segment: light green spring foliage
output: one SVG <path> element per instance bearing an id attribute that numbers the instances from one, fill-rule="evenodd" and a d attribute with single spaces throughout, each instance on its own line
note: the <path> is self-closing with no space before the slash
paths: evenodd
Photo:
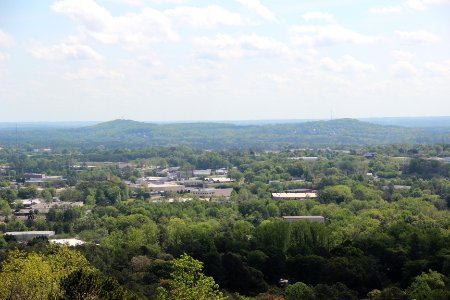
<path id="1" fill-rule="evenodd" d="M 90 268 L 86 259 L 80 252 L 65 247 L 49 245 L 49 254 L 45 256 L 34 252 L 27 254 L 21 251 L 13 251 L 9 253 L 9 257 L 2 265 L 2 271 L 0 274 L 0 299 L 23 300 L 47 299 L 51 296 L 57 296 L 59 292 L 59 284 L 60 280 L 74 271 L 81 268 Z"/>
<path id="2" fill-rule="evenodd" d="M 421 299 L 425 300 L 442 299 L 446 299 L 450 294 L 448 290 L 446 292 L 445 276 L 435 271 L 430 270 L 426 273 L 423 273 L 415 278 L 411 285 L 408 289 L 409 299 L 413 300 L 417 300 Z"/>
<path id="3" fill-rule="evenodd" d="M 313 300 L 314 298 L 314 289 L 302 282 L 298 282 L 296 283 L 288 286 L 286 290 L 286 295 L 285 299 L 288 300 Z"/>
<path id="4" fill-rule="evenodd" d="M 171 274 L 171 278 L 168 289 L 160 286 L 157 291 L 157 300 L 176 300 L 180 299 L 187 300 L 224 300 L 226 299 L 219 290 L 219 286 L 217 285 L 212 277 L 206 276 L 202 273 L 203 267 L 203 263 L 195 259 L 184 253 L 180 258 L 173 261 L 173 271 Z"/>

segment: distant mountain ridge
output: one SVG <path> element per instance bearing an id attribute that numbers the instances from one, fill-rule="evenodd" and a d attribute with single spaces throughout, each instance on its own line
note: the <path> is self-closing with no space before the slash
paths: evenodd
<path id="1" fill-rule="evenodd" d="M 298 123 L 271 124 L 257 125 L 239 125 L 228 123 L 184 123 L 158 124 L 119 119 L 79 128 L 49 128 L 21 129 L 16 136 L 16 131 L 11 129 L 0 129 L 0 143 L 7 145 L 14 144 L 17 138 L 21 145 L 27 144 L 37 147 L 93 147 L 101 145 L 112 147 L 176 146 L 184 145 L 196 148 L 213 149 L 248 148 L 273 149 L 279 149 L 287 147 L 313 146 L 354 145 L 375 145 L 399 143 L 450 143 L 450 128 L 409 128 L 397 126 L 375 124 L 352 119 L 339 119 L 328 121 L 314 121 Z"/>

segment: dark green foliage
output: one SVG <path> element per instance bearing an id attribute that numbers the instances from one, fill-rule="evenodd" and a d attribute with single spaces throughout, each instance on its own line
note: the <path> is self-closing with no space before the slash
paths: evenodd
<path id="1" fill-rule="evenodd" d="M 54 299 L 63 300 L 72 300 L 95 299 L 115 300 L 138 299 L 138 298 L 128 293 L 122 286 L 118 284 L 117 280 L 111 277 L 104 277 L 96 271 L 85 269 L 80 269 L 73 272 L 61 281 L 60 285 L 62 296 Z"/>
<path id="2" fill-rule="evenodd" d="M 266 291 L 268 287 L 266 282 L 264 281 L 262 272 L 258 270 L 248 266 L 242 261 L 242 257 L 236 254 L 230 253 L 226 253 L 222 259 L 223 267 L 225 271 L 227 280 L 225 282 L 225 286 L 234 291 L 247 295 L 253 295 L 253 296 Z"/>
<path id="3" fill-rule="evenodd" d="M 42 213 L 36 213 L 36 219 L 25 222 L 16 219 L 11 215 L 19 206 L 0 201 L 0 214 L 8 214 L 4 224 L 0 224 L 0 231 L 53 230 L 65 236 L 76 236 L 90 243 L 78 247 L 83 254 L 101 273 L 73 274 L 67 293 L 76 298 L 77 293 L 92 292 L 94 283 L 99 287 L 108 275 L 116 279 L 107 289 L 113 291 L 117 282 L 143 299 L 155 299 L 159 287 L 169 288 L 174 258 L 184 253 L 203 263 L 204 275 L 213 277 L 225 294 L 234 293 L 262 298 L 282 297 L 317 299 L 398 299 L 428 297 L 443 299 L 447 298 L 450 269 L 450 219 L 447 205 L 450 201 L 449 164 L 430 162 L 429 157 L 435 155 L 450 156 L 450 145 L 407 145 L 377 146 L 360 148 L 287 150 L 276 153 L 259 151 L 255 148 L 247 151 L 203 151 L 182 147 L 126 149 L 104 148 L 55 150 L 55 156 L 27 156 L 27 149 L 20 150 L 24 155 L 18 161 L 9 148 L 0 151 L 1 164 L 10 163 L 20 180 L 23 172 L 31 170 L 66 176 L 71 187 L 62 192 L 47 187 L 39 194 L 46 198 L 57 196 L 66 201 L 80 200 L 85 202 L 85 208 L 52 208 L 45 220 Z M 239 181 L 223 185 L 234 189 L 230 199 L 209 202 L 197 200 L 169 204 L 167 198 L 192 197 L 187 194 L 156 198 L 144 187 L 135 190 L 123 181 L 144 176 L 158 176 L 159 170 L 177 165 L 184 173 L 196 168 L 229 168 L 231 176 Z M 271 200 L 271 193 L 295 189 L 319 190 L 319 199 L 299 200 Z M 28 244 L 19 244 L 0 234 L 0 261 L 6 258 L 5 249 L 19 248 L 37 252 L 42 251 L 45 241 L 34 241 Z M 325 216 L 325 224 L 305 221 L 286 222 L 281 216 Z M 7 178 L 1 180 L 0 194 L 13 200 L 16 196 Z M 73 171 L 70 166 L 93 161 L 99 166 L 96 170 Z M 119 168 L 115 162 L 130 162 L 138 167 Z M 319 157 L 314 162 L 295 159 L 304 156 Z M 281 278 L 290 279 L 286 288 L 279 284 Z M 378 153 L 375 158 L 364 158 L 366 152 Z M 140 123 L 132 125 L 137 132 L 142 129 Z M 100 127 L 87 130 L 107 130 Z M 22 195 L 31 193 L 27 188 Z"/>
<path id="4" fill-rule="evenodd" d="M 419 143 L 448 142 L 450 134 L 448 128 L 437 130 L 430 128 L 423 129 L 376 125 L 351 119 L 340 119 L 340 120 L 268 125 L 239 125 L 215 123 L 163 124 L 154 124 L 137 122 L 129 120 L 116 120 L 82 128 L 68 129 L 21 129 L 21 139 L 37 147 L 46 146 L 71 146 L 88 145 L 92 147 L 99 145 L 107 145 L 111 147 L 130 147 L 188 145 L 197 148 L 210 149 L 239 148 L 243 149 L 254 148 L 262 149 L 281 148 L 288 146 L 321 145 L 365 145 L 399 143 Z M 0 142 L 14 145 L 16 136 L 15 130 L 9 129 L 1 129 Z M 206 166 L 204 162 L 200 161 L 198 166 Z M 300 170 L 293 173 L 301 174 Z"/>

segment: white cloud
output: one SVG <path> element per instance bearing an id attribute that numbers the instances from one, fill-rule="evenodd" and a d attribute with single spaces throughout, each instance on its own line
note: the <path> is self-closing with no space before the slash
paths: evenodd
<path id="1" fill-rule="evenodd" d="M 109 11 L 92 0 L 62 0 L 54 3 L 51 7 L 52 10 L 58 13 L 62 13 L 68 15 L 69 17 L 85 26 L 89 29 L 93 30 L 97 30 L 106 28 L 110 26 L 114 19 L 111 15 Z"/>
<path id="2" fill-rule="evenodd" d="M 74 73 L 66 73 L 64 76 L 65 79 L 70 80 L 88 80 L 98 78 L 117 79 L 124 78 L 124 75 L 114 70 L 104 68 L 100 67 L 95 67 L 91 68 L 83 68 L 78 71 Z"/>
<path id="3" fill-rule="evenodd" d="M 392 50 L 392 56 L 397 60 L 402 61 L 406 61 L 413 60 L 416 56 L 415 54 L 408 52 L 398 50 L 394 50 L 393 52 Z"/>
<path id="4" fill-rule="evenodd" d="M 142 56 L 139 56 L 137 60 L 142 64 L 148 66 L 157 67 L 155 66 L 159 66 L 163 63 L 154 55 L 146 55 Z"/>
<path id="5" fill-rule="evenodd" d="M 419 0 L 410 0 L 406 2 L 406 6 L 409 8 L 416 10 L 425 10 L 427 8 L 423 1 Z"/>
<path id="6" fill-rule="evenodd" d="M 416 10 L 425 10 L 434 5 L 450 5 L 450 0 L 410 0 L 405 3 L 405 6 L 411 9 Z"/>
<path id="7" fill-rule="evenodd" d="M 312 21 L 316 20 L 328 22 L 330 23 L 334 21 L 334 17 L 333 15 L 329 13 L 319 12 L 308 12 L 304 14 L 303 14 L 302 18 L 306 21 Z"/>
<path id="8" fill-rule="evenodd" d="M 125 3 L 129 3 L 131 5 L 138 6 L 142 6 L 148 4 L 183 4 L 189 1 L 187 0 L 113 0 L 116 1 Z M 110 0 L 104 0 L 107 1 L 112 1 Z"/>
<path id="9" fill-rule="evenodd" d="M 249 23 L 239 14 L 233 13 L 217 5 L 212 5 L 207 7 L 203 8 L 184 6 L 180 6 L 173 9 L 168 10 L 164 11 L 165 15 L 176 18 L 183 22 L 195 27 L 210 28 L 215 27 L 219 25 L 243 25 Z"/>
<path id="10" fill-rule="evenodd" d="M 321 65 L 324 69 L 335 72 L 340 73 L 359 73 L 374 72 L 375 70 L 374 65 L 365 63 L 358 60 L 349 55 L 344 55 L 338 60 L 334 60 L 328 57 L 321 60 Z"/>
<path id="11" fill-rule="evenodd" d="M 267 20 L 272 21 L 276 19 L 276 17 L 274 13 L 260 2 L 259 0 L 235 0 L 238 2 L 242 5 L 245 6 L 250 9 L 253 10 L 263 18 Z"/>
<path id="12" fill-rule="evenodd" d="M 53 47 L 34 47 L 28 50 L 35 58 L 47 60 L 56 60 L 71 59 L 80 60 L 87 59 L 98 60 L 102 59 L 102 56 L 89 46 L 78 44 L 67 44 L 63 43 L 62 44 L 51 46 Z"/>
<path id="13" fill-rule="evenodd" d="M 375 14 L 387 14 L 398 13 L 402 11 L 404 9 L 400 6 L 381 6 L 377 7 L 373 7 L 369 9 L 370 13 Z"/>
<path id="14" fill-rule="evenodd" d="M 6 47 L 4 48 L 11 47 L 14 45 L 14 41 L 13 40 L 10 36 L 0 29 L 0 47 Z"/>
<path id="15" fill-rule="evenodd" d="M 291 53 L 288 47 L 283 43 L 269 37 L 254 35 L 248 35 L 232 36 L 224 34 L 219 34 L 212 38 L 205 37 L 201 38 L 197 38 L 194 42 L 198 58 L 217 60 L 239 59 L 239 58 L 260 56 L 264 57 L 275 56 L 289 57 Z"/>
<path id="16" fill-rule="evenodd" d="M 120 16 L 112 16 L 109 11 L 92 0 L 63 0 L 54 3 L 51 7 L 55 12 L 65 14 L 78 23 L 82 36 L 91 38 L 98 42 L 106 44 L 121 44 L 130 47 L 140 47 L 151 43 L 169 41 L 177 41 L 178 35 L 172 28 L 170 19 L 160 11 L 150 8 L 145 8 L 139 13 L 130 13 Z"/>
<path id="17" fill-rule="evenodd" d="M 268 81 L 277 84 L 284 84 L 289 82 L 289 78 L 286 76 L 281 75 L 273 73 L 262 73 L 257 76 L 257 80 L 258 79 L 265 81 Z M 291 76 L 290 78 L 292 78 Z"/>
<path id="18" fill-rule="evenodd" d="M 414 10 L 426 10 L 432 6 L 437 5 L 450 5 L 450 0 L 407 0 L 403 5 L 389 6 L 379 6 L 370 8 L 370 13 L 377 14 L 388 14 L 399 13 L 407 9 Z"/>
<path id="19" fill-rule="evenodd" d="M 436 35 L 430 32 L 424 30 L 421 30 L 417 31 L 410 32 L 400 31 L 395 31 L 395 34 L 402 42 L 410 44 L 431 43 L 436 42 L 440 40 L 439 36 Z"/>
<path id="20" fill-rule="evenodd" d="M 0 61 L 6 60 L 8 57 L 7 55 L 1 52 L 0 53 Z"/>
<path id="21" fill-rule="evenodd" d="M 290 28 L 291 39 L 294 44 L 309 46 L 329 46 L 339 44 L 365 44 L 374 42 L 376 39 L 372 37 L 361 34 L 336 24 L 337 25 L 311 26 L 308 25 L 294 26 Z"/>
<path id="22" fill-rule="evenodd" d="M 419 72 L 418 68 L 408 61 L 397 61 L 392 67 L 392 72 L 395 77 L 402 78 L 408 78 L 418 76 Z"/>
<path id="23" fill-rule="evenodd" d="M 432 62 L 427 62 L 423 65 L 426 70 L 434 75 L 450 75 L 450 60 L 445 61 L 440 63 Z"/>

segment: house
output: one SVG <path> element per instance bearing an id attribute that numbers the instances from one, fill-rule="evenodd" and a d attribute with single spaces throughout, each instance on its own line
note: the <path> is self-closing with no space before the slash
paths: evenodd
<path id="1" fill-rule="evenodd" d="M 363 155 L 363 156 L 368 159 L 372 159 L 376 157 L 377 155 L 377 153 L 372 152 L 368 152 Z"/>
<path id="2" fill-rule="evenodd" d="M 411 190 L 412 188 L 411 186 L 403 185 L 391 185 L 389 186 L 382 186 L 382 190 L 383 190 L 387 191 L 392 189 L 393 190 Z"/>
<path id="3" fill-rule="evenodd" d="M 393 189 L 396 190 L 411 190 L 412 187 L 411 186 L 403 185 L 393 185 Z"/>
<path id="4" fill-rule="evenodd" d="M 272 193 L 272 198 L 275 200 L 304 200 L 317 198 L 317 193 L 315 192 L 304 192 L 300 193 Z"/>
<path id="5" fill-rule="evenodd" d="M 17 211 L 14 212 L 14 217 L 15 215 L 16 219 L 24 221 L 28 220 L 32 220 L 35 219 L 35 213 L 33 209 L 28 208 L 26 209 L 21 209 Z"/>
<path id="6" fill-rule="evenodd" d="M 269 180 L 269 182 L 267 183 L 272 184 L 279 185 L 283 183 L 279 180 Z"/>
<path id="7" fill-rule="evenodd" d="M 288 222 L 301 221 L 307 221 L 312 222 L 325 223 L 325 218 L 322 216 L 283 216 L 283 219 Z"/>
<path id="8" fill-rule="evenodd" d="M 9 236 L 13 237 L 19 242 L 25 242 L 33 239 L 39 237 L 43 237 L 48 238 L 51 236 L 55 235 L 55 231 L 24 231 L 22 232 L 6 232 L 5 231 L 4 236 Z"/>

